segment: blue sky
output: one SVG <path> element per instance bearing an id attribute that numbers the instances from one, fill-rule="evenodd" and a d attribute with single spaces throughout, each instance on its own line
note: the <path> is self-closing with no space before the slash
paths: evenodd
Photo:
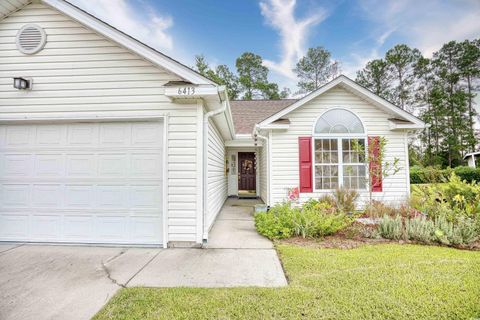
<path id="1" fill-rule="evenodd" d="M 291 70 L 307 48 L 321 45 L 331 51 L 333 59 L 340 61 L 343 73 L 353 77 L 356 71 L 364 66 L 367 61 L 380 57 L 396 43 L 405 43 L 419 49 L 427 56 L 449 40 L 471 39 L 480 37 L 480 0 L 340 0 L 336 1 L 310 0 L 116 0 L 69 0 L 77 5 L 187 65 L 192 66 L 195 54 L 204 54 L 212 65 L 227 64 L 234 70 L 235 59 L 243 52 L 250 51 L 261 55 L 270 69 L 270 79 L 284 86 L 295 87 L 296 79 Z"/>

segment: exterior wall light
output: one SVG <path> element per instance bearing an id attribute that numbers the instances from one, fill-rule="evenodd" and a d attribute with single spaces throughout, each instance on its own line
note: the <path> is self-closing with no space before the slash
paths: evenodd
<path id="1" fill-rule="evenodd" d="M 17 78 L 14 78 L 14 88 L 20 90 L 31 90 L 32 88 L 33 83 L 32 79 L 27 79 L 19 77 L 15 77 Z"/>

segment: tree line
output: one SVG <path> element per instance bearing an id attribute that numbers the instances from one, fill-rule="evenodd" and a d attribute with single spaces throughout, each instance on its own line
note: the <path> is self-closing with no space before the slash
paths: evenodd
<path id="1" fill-rule="evenodd" d="M 474 101 L 476 94 L 480 88 L 480 39 L 458 42 L 452 41 L 445 44 L 429 58 L 423 57 L 419 50 L 400 44 L 387 51 L 384 58 L 369 61 L 364 69 L 357 72 L 356 81 L 360 84 L 399 107 L 416 115 L 424 121 L 429 127 L 415 137 L 410 144 L 411 162 L 422 165 L 435 165 L 455 167 L 463 163 L 463 156 L 468 152 L 475 151 L 478 146 L 479 133 L 475 126 L 477 115 L 475 108 Z"/>
<path id="2" fill-rule="evenodd" d="M 419 50 L 403 44 L 396 45 L 385 53 L 384 58 L 370 60 L 363 69 L 357 72 L 355 81 L 380 96 L 401 108 L 421 118 L 429 127 L 415 136 L 410 142 L 411 164 L 448 166 L 453 167 L 463 163 L 463 157 L 467 152 L 474 151 L 479 148 L 479 133 L 475 126 L 478 119 L 474 101 L 477 93 L 480 89 L 480 39 L 460 41 L 452 41 L 445 44 L 429 58 L 423 56 Z M 279 85 L 268 80 L 269 69 L 263 64 L 262 56 L 249 52 L 245 52 L 237 58 L 235 64 L 236 72 L 231 71 L 227 65 L 219 65 L 212 69 L 203 55 L 196 55 L 195 60 L 195 70 L 219 84 L 227 87 L 230 99 L 250 100 L 255 99 L 283 99 L 292 94 L 289 88 L 279 89 Z M 296 94 L 304 94 L 313 91 L 340 74 L 340 64 L 332 59 L 330 51 L 320 46 L 313 48 L 309 48 L 304 57 L 299 60 L 293 70 L 298 78 Z"/>
<path id="3" fill-rule="evenodd" d="M 211 68 L 204 55 L 196 55 L 194 69 L 218 84 L 226 86 L 231 100 L 242 99 L 242 100 L 265 99 L 283 99 L 291 96 L 291 91 L 288 87 L 280 90 L 278 84 L 268 80 L 269 70 L 263 63 L 262 57 L 256 54 L 249 52 L 245 52 L 237 58 L 235 63 L 236 73 L 230 70 L 228 66 L 224 64 Z M 324 83 L 334 78 L 340 72 L 338 63 L 331 60 L 331 53 L 322 47 L 308 49 L 307 54 L 299 60 L 294 70 L 299 80 L 297 85 L 299 89 L 298 93 L 307 93 L 316 89 Z"/>

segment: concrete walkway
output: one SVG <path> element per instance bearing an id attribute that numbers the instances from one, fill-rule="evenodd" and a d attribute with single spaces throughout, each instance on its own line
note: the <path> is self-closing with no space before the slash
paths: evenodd
<path id="1" fill-rule="evenodd" d="M 217 219 L 211 231 L 206 249 L 169 249 L 163 251 L 128 283 L 128 286 L 171 287 L 232 287 L 245 286 L 278 287 L 288 285 L 276 252 L 273 248 L 272 242 L 257 233 L 254 226 L 253 215 L 253 206 L 259 201 L 255 200 L 248 200 L 228 199 Z"/>
<path id="2" fill-rule="evenodd" d="M 288 285 L 279 260 L 270 241 L 260 236 L 255 230 L 253 222 L 253 210 L 254 200 L 234 200 L 228 199 L 210 234 L 210 239 L 206 249 L 190 249 L 174 248 L 170 249 L 68 246 L 21 245 L 0 244 L 0 320 L 20 319 L 24 320 L 61 319 L 89 319 L 122 287 L 142 286 L 155 287 L 226 287 L 247 286 L 278 287 Z"/>

